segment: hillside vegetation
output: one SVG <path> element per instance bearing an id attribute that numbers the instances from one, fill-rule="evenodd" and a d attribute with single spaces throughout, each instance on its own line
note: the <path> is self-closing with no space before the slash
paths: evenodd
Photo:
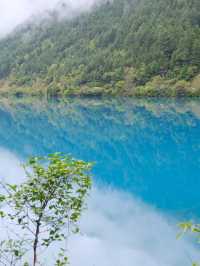
<path id="1" fill-rule="evenodd" d="M 200 95 L 200 0 L 114 0 L 111 2 L 107 1 L 95 7 L 89 12 L 85 12 L 72 19 L 59 19 L 57 12 L 51 13 L 51 18 L 45 19 L 40 23 L 30 23 L 0 41 L 0 80 L 1 91 L 28 92 L 35 93 L 42 92 L 51 95 L 84 94 L 103 94 L 146 95 L 153 96 L 160 95 L 167 96 L 188 95 L 193 96 Z"/>

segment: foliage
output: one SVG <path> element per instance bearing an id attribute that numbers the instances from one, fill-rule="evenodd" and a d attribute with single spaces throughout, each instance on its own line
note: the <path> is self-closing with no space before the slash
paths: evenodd
<path id="1" fill-rule="evenodd" d="M 190 233 L 195 234 L 195 235 L 197 238 L 199 244 L 200 240 L 200 224 L 195 224 L 191 222 L 182 222 L 184 223 L 180 223 L 179 226 L 181 230 L 181 231 L 178 235 L 177 237 L 179 238 L 180 237 L 187 233 Z M 192 266 L 199 266 L 200 264 L 195 262 L 194 263 L 193 261 Z"/>
<path id="2" fill-rule="evenodd" d="M 38 251 L 42 247 L 47 247 L 56 242 L 61 242 L 67 238 L 70 232 L 74 233 L 78 232 L 78 222 L 82 211 L 84 207 L 85 198 L 91 186 L 91 181 L 88 172 L 92 165 L 79 160 L 75 160 L 70 157 L 56 153 L 47 157 L 32 157 L 24 167 L 27 177 L 26 181 L 19 185 L 2 184 L 5 192 L 4 200 L 7 204 L 8 208 L 6 212 L 6 217 L 10 219 L 14 224 L 18 225 L 32 243 L 33 265 L 39 262 L 38 255 Z M 61 252 L 55 265 L 61 266 L 66 265 L 68 261 L 66 256 Z"/>
<path id="3" fill-rule="evenodd" d="M 82 87 L 81 93 L 90 88 L 103 88 L 102 93 L 107 93 L 127 91 L 134 87 L 143 86 L 155 76 L 160 76 L 167 79 L 186 80 L 192 80 L 200 71 L 200 21 L 199 17 L 200 5 L 200 0 L 115 0 L 111 1 L 103 1 L 102 5 L 95 6 L 91 12 L 85 13 L 71 19 L 55 20 L 55 14 L 37 24 L 31 23 L 18 30 L 0 42 L 0 79 L 9 81 L 10 86 L 30 88 L 34 90 L 39 87 L 51 95 L 70 94 L 76 94 L 77 88 Z"/>
<path id="4" fill-rule="evenodd" d="M 27 241 L 25 240 L 19 240 L 7 239 L 9 240 L 4 240 L 0 242 L 0 264 L 5 266 L 7 265 L 14 266 L 21 262 L 21 261 L 23 257 L 27 251 Z"/>

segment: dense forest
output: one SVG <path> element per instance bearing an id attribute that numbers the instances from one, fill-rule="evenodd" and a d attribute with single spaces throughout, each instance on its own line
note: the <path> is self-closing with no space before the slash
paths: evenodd
<path id="1" fill-rule="evenodd" d="M 49 17 L 44 19 L 37 23 L 30 22 L 16 30 L 5 38 L 0 41 L 0 86 L 2 91 L 29 92 L 33 93 L 44 92 L 50 95 L 85 94 L 108 94 L 141 95 L 170 95 L 174 96 L 187 94 L 193 96 L 200 95 L 200 0 L 114 0 L 112 1 L 104 1 L 101 5 L 97 5 L 89 12 L 84 12 L 72 18 L 60 18 L 57 11 L 51 13 Z M 68 7 L 63 5 L 63 9 Z"/>

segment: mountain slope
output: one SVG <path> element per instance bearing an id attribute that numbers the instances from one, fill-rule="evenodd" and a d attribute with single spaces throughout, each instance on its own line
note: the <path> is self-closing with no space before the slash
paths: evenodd
<path id="1" fill-rule="evenodd" d="M 199 94 L 200 88 L 200 35 L 200 0 L 114 0 L 110 2 L 105 2 L 88 13 L 84 13 L 70 20 L 64 19 L 60 20 L 56 13 L 52 14 L 52 18 L 37 24 L 30 24 L 12 34 L 0 42 L 0 76 L 2 87 L 10 89 L 24 86 L 24 90 L 36 90 L 47 91 L 52 95 L 58 94 L 101 93 L 117 93 L 143 95 L 166 94 L 174 95 L 187 93 L 193 95 Z"/>

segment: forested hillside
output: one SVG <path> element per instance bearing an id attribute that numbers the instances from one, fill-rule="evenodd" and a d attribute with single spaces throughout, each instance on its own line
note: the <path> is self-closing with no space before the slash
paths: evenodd
<path id="1" fill-rule="evenodd" d="M 18 90 L 35 92 L 40 91 L 47 92 L 51 95 L 66 94 L 100 94 L 104 93 L 132 95 L 170 95 L 174 96 L 183 94 L 194 95 L 200 95 L 200 0 L 114 0 L 111 2 L 107 1 L 93 8 L 93 10 L 70 19 L 60 19 L 56 12 L 51 14 L 51 18 L 45 19 L 40 23 L 31 23 L 16 31 L 0 41 L 0 82 L 2 90 Z"/>

